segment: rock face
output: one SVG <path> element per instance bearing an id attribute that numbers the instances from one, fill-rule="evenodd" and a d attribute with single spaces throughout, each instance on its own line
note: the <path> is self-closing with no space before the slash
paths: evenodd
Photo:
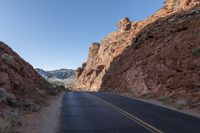
<path id="1" fill-rule="evenodd" d="M 200 13 L 199 0 L 165 0 L 165 6 L 144 21 L 136 22 L 132 22 L 127 18 L 123 19 L 117 24 L 119 28 L 118 31 L 112 33 L 102 40 L 101 45 L 96 43 L 91 46 L 87 63 L 84 63 L 83 67 L 78 69 L 76 84 L 77 89 L 91 91 L 111 91 L 128 93 L 137 97 L 144 97 L 149 96 L 158 98 L 162 96 L 171 97 L 178 99 L 183 99 L 190 102 L 191 105 L 198 107 L 200 104 L 200 57 L 199 59 L 200 51 L 200 38 L 199 40 L 200 32 Z"/>
<path id="2" fill-rule="evenodd" d="M 199 0 L 166 0 L 165 5 L 166 3 L 166 8 L 170 10 L 175 11 L 183 9 L 183 10 L 186 9 L 190 9 L 190 8 L 195 6 L 199 4 Z"/>
<path id="3" fill-rule="evenodd" d="M 22 101 L 26 99 L 32 99 L 36 100 L 41 98 L 40 95 L 44 94 L 43 91 L 45 92 L 49 86 L 49 84 L 36 72 L 32 66 L 25 61 L 7 45 L 5 43 L 1 42 L 0 43 L 0 88 L 4 88 L 8 93 L 12 93 L 16 96 L 17 100 Z"/>
<path id="4" fill-rule="evenodd" d="M 141 22 L 132 22 L 127 18 L 123 18 L 117 25 L 119 29 L 120 30 L 110 33 L 107 37 L 102 40 L 101 44 L 99 43 L 93 43 L 89 50 L 89 54 L 88 59 L 86 63 L 83 63 L 82 68 L 78 68 L 77 71 L 77 77 L 76 88 L 83 88 L 87 90 L 95 91 L 99 90 L 103 76 L 105 75 L 105 71 L 110 67 L 110 63 L 112 62 L 115 57 L 122 53 L 125 48 L 131 45 L 132 40 L 134 35 L 141 29 Z"/>

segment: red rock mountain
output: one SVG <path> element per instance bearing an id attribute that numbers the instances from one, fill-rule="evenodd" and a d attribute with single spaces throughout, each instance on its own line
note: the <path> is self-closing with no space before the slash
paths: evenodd
<path id="1" fill-rule="evenodd" d="M 80 90 L 95 91 L 110 91 L 127 93 L 137 97 L 142 97 L 149 96 L 157 98 L 162 97 L 160 96 L 172 97 L 176 99 L 183 99 L 190 102 L 192 106 L 198 107 L 200 104 L 200 30 L 200 11 L 199 0 L 166 0 L 163 8 L 162 8 L 153 15 L 142 21 L 132 22 L 127 18 L 122 19 L 117 25 L 119 30 L 111 33 L 99 43 L 93 43 L 90 48 L 87 62 L 83 63 L 82 67 L 77 69 L 77 73 L 76 88 Z"/>
<path id="2" fill-rule="evenodd" d="M 41 95 L 44 95 L 49 85 L 34 69 L 30 64 L 25 61 L 7 45 L 5 43 L 1 42 L 0 43 L 0 88 L 2 88 L 7 91 L 7 92 L 15 95 L 18 100 L 32 99 L 36 100 L 41 98 Z"/>

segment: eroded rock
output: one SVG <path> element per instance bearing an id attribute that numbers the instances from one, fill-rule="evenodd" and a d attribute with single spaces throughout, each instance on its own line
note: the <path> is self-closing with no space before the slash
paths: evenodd
<path id="1" fill-rule="evenodd" d="M 200 69 L 199 47 L 200 41 L 199 37 L 200 17 L 200 13 L 199 0 L 166 0 L 165 6 L 144 21 L 132 22 L 127 18 L 122 19 L 118 24 L 118 31 L 110 33 L 107 37 L 102 40 L 102 44 L 90 51 L 86 66 L 82 69 L 80 74 L 76 81 L 76 87 L 81 90 L 92 91 L 109 91 L 126 93 L 139 97 L 151 97 L 159 99 L 162 97 L 169 97 L 175 99 L 181 99 L 181 101 L 189 101 L 191 107 L 193 106 L 197 107 L 200 102 L 200 75 L 199 73 Z"/>
<path id="2" fill-rule="evenodd" d="M 1 42 L 0 43 L 0 87 L 4 88 L 6 92 L 8 92 L 15 95 L 17 100 L 20 101 L 27 97 L 40 100 L 42 99 L 38 91 L 39 90 L 48 90 L 48 88 L 50 85 L 38 74 L 30 64 L 25 61 L 7 45 L 5 43 Z"/>

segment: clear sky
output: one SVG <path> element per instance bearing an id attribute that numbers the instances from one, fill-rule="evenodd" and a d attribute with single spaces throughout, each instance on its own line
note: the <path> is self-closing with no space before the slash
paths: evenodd
<path id="1" fill-rule="evenodd" d="M 71 68 L 75 69 L 83 63 L 87 59 L 88 49 L 92 42 L 100 42 L 107 34 L 116 30 L 117 29 L 116 24 L 122 17 L 129 17 L 132 21 L 137 20 L 142 20 L 162 7 L 164 0 L 0 0 L 0 40 L 6 43 L 10 46 L 23 58 L 35 67 L 42 68 L 46 70 L 51 70 L 61 68 Z"/>

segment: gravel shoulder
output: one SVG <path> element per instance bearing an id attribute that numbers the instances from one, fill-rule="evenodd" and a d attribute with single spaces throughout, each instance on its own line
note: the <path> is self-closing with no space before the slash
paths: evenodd
<path id="1" fill-rule="evenodd" d="M 156 100 L 150 99 L 141 99 L 141 98 L 139 99 L 132 96 L 128 94 L 122 93 L 116 93 L 116 94 L 128 97 L 132 99 L 148 103 L 158 106 L 172 110 L 182 113 L 192 116 L 199 118 L 200 118 L 200 112 L 196 110 L 192 109 L 184 109 L 180 110 L 176 108 L 171 105 L 164 105 L 163 103 Z"/>
<path id="2" fill-rule="evenodd" d="M 55 133 L 57 132 L 57 128 L 59 124 L 59 120 L 60 112 L 62 104 L 62 100 L 63 98 L 64 92 L 58 95 L 59 96 L 51 97 L 49 99 L 48 106 L 42 108 L 39 112 L 27 114 L 23 116 L 22 120 L 23 124 L 22 128 L 20 130 L 21 133 Z"/>
<path id="3" fill-rule="evenodd" d="M 147 103 L 153 104 L 157 106 L 158 106 L 169 109 L 179 112 L 192 116 L 200 118 L 200 113 L 198 112 L 196 111 L 198 110 L 192 110 L 194 109 L 188 110 L 190 109 L 185 109 L 179 110 L 172 106 L 168 105 L 168 106 L 163 104 L 160 102 L 155 100 L 141 99 L 136 99 Z"/>

